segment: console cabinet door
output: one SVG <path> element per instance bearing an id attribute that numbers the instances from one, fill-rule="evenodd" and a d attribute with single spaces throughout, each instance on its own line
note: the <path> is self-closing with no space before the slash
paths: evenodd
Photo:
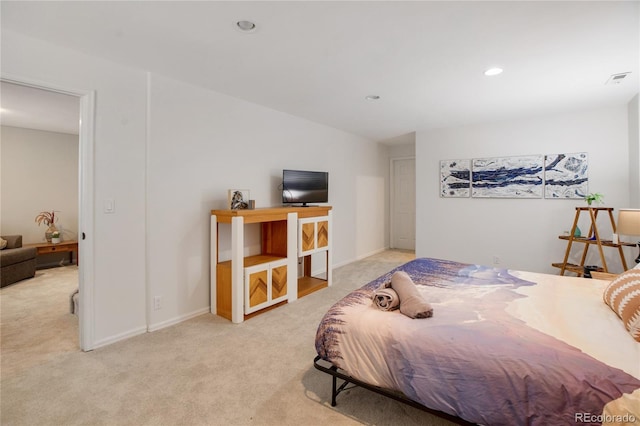
<path id="1" fill-rule="evenodd" d="M 316 224 L 316 248 L 319 250 L 323 250 L 328 248 L 329 232 L 329 224 L 328 220 L 319 220 Z"/>
<path id="2" fill-rule="evenodd" d="M 299 247 L 302 254 L 313 252 L 316 247 L 316 238 L 315 221 L 303 221 L 300 225 L 300 230 L 299 234 L 300 238 Z"/>
<path id="3" fill-rule="evenodd" d="M 269 264 L 267 263 L 245 268 L 244 272 L 245 290 L 245 314 L 253 312 L 268 306 L 269 280 Z"/>
<path id="4" fill-rule="evenodd" d="M 271 266 L 271 298 L 272 304 L 277 303 L 283 300 L 286 300 L 288 296 L 287 279 L 287 272 L 288 266 L 285 259 L 282 264 L 278 266 L 274 261 Z"/>
<path id="5" fill-rule="evenodd" d="M 327 216 L 320 217 L 315 217 L 299 219 L 298 224 L 298 256 L 300 257 L 308 255 L 313 253 L 327 250 L 329 245 L 329 221 Z"/>
<path id="6" fill-rule="evenodd" d="M 244 268 L 245 302 L 244 312 L 247 314 L 263 309 L 271 305 L 287 299 L 287 259 L 275 261 Z"/>

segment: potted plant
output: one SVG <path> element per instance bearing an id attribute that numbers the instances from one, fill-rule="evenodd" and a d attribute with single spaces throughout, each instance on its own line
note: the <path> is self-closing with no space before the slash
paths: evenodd
<path id="1" fill-rule="evenodd" d="M 51 237 L 51 242 L 54 244 L 60 243 L 61 239 L 60 238 L 60 233 L 57 229 L 56 231 L 53 231 Z"/>
<path id="2" fill-rule="evenodd" d="M 601 204 L 603 201 L 604 196 L 602 194 L 598 193 L 591 193 L 584 197 L 588 205 L 591 206 L 594 201 L 597 204 Z"/>
<path id="3" fill-rule="evenodd" d="M 38 225 L 43 224 L 49 227 L 45 232 L 45 237 L 47 242 L 51 243 L 52 237 L 53 232 L 57 231 L 55 224 L 57 220 L 54 209 L 51 211 L 42 211 L 36 216 L 35 221 Z"/>

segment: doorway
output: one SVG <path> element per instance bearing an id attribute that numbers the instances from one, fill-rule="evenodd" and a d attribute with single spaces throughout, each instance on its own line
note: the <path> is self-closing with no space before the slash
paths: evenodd
<path id="1" fill-rule="evenodd" d="M 71 97 L 78 103 L 79 109 L 76 118 L 79 124 L 78 131 L 78 144 L 77 167 L 78 171 L 77 200 L 77 229 L 72 230 L 78 241 L 78 268 L 79 307 L 78 318 L 78 341 L 80 349 L 86 351 L 93 349 L 93 249 L 90 237 L 93 235 L 93 140 L 95 92 L 77 91 L 51 85 L 44 85 L 40 82 L 34 82 L 23 79 L 4 77 L 0 79 L 3 85 L 10 84 L 35 94 L 40 90 L 45 97 L 54 98 L 56 94 Z M 11 108 L 6 102 L 7 98 L 3 97 L 2 110 Z M 49 117 L 55 116 L 59 111 L 54 110 L 45 115 Z M 9 116 L 7 112 L 3 111 L 3 118 Z M 25 122 L 22 127 L 28 127 Z M 7 122 L 3 119 L 3 126 Z"/>
<path id="2" fill-rule="evenodd" d="M 390 186 L 391 190 L 390 199 L 391 206 L 390 207 L 390 244 L 391 248 L 411 250 L 415 250 L 415 222 L 416 218 L 415 213 L 416 210 L 415 157 L 407 157 L 405 158 L 392 158 L 390 174 L 391 179 Z"/>

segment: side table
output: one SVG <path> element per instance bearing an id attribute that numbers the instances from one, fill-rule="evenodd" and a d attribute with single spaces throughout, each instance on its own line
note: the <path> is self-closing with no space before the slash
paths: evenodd
<path id="1" fill-rule="evenodd" d="M 70 264 L 73 264 L 73 252 L 76 252 L 76 263 L 79 264 L 78 240 L 70 240 L 68 241 L 62 241 L 59 243 L 54 244 L 52 243 L 46 243 L 25 244 L 24 247 L 35 247 L 37 250 L 37 255 L 65 252 L 69 252 L 69 258 Z"/>

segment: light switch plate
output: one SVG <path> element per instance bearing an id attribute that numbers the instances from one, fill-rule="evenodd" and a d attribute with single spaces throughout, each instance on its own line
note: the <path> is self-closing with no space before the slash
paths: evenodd
<path id="1" fill-rule="evenodd" d="M 115 200 L 113 199 L 106 199 L 104 203 L 104 213 L 109 213 L 107 214 L 115 213 Z"/>

